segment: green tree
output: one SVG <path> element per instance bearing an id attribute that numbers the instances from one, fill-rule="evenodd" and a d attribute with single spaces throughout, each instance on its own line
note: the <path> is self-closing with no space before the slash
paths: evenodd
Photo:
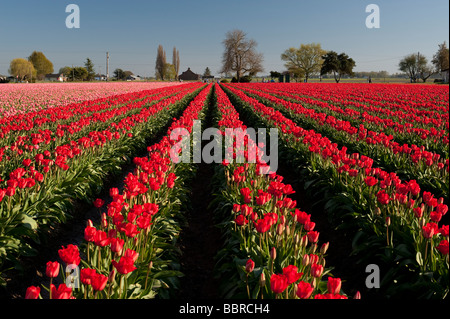
<path id="1" fill-rule="evenodd" d="M 322 49 L 320 44 L 313 43 L 309 44 L 301 44 L 299 48 L 290 48 L 281 55 L 281 59 L 286 62 L 285 66 L 290 74 L 303 75 L 307 83 L 310 76 L 314 74 L 319 73 L 321 69 L 323 61 L 322 56 L 326 54 L 326 51 Z"/>
<path id="2" fill-rule="evenodd" d="M 92 61 L 88 58 L 87 58 L 85 63 L 85 67 L 88 73 L 86 79 L 87 81 L 91 81 L 95 78 L 95 74 L 94 65 Z"/>
<path id="3" fill-rule="evenodd" d="M 432 61 L 431 61 L 435 68 L 437 72 L 441 74 L 443 70 L 448 69 L 449 67 L 449 48 L 447 48 L 447 45 L 445 41 L 443 43 L 438 45 L 438 50 L 433 57 Z"/>
<path id="4" fill-rule="evenodd" d="M 274 71 L 270 71 L 270 76 L 272 79 L 279 78 L 282 74 L 280 72 Z"/>
<path id="5" fill-rule="evenodd" d="M 211 76 L 211 72 L 209 68 L 210 67 L 206 67 L 205 72 L 204 70 L 203 76 L 207 77 Z"/>
<path id="6" fill-rule="evenodd" d="M 406 73 L 410 78 L 411 82 L 417 82 L 418 79 L 422 79 L 425 82 L 429 76 L 431 76 L 434 72 L 432 68 L 428 63 L 427 58 L 419 53 L 413 53 L 406 56 L 400 60 L 399 65 L 399 70 Z"/>
<path id="7" fill-rule="evenodd" d="M 13 59 L 10 63 L 9 73 L 20 81 L 25 81 L 23 80 L 27 79 L 31 82 L 32 78 L 36 76 L 36 70 L 31 62 L 26 60 L 27 59 L 20 58 L 16 58 L 18 59 Z"/>
<path id="8" fill-rule="evenodd" d="M 69 78 L 69 77 L 72 72 L 72 68 L 68 66 L 66 66 L 59 69 L 59 74 L 63 74 L 64 76 Z"/>
<path id="9" fill-rule="evenodd" d="M 174 65 L 169 63 L 165 63 L 164 68 L 164 80 L 172 80 L 176 79 L 176 74 L 175 67 Z"/>
<path id="10" fill-rule="evenodd" d="M 113 73 L 114 77 L 118 80 L 123 80 L 125 77 L 125 73 L 122 69 L 118 68 L 116 69 L 115 69 Z"/>
<path id="11" fill-rule="evenodd" d="M 38 79 L 39 80 L 43 80 L 47 74 L 49 74 L 53 73 L 54 69 L 53 67 L 53 63 L 49 60 L 47 58 L 42 52 L 33 51 L 33 52 L 28 58 L 28 59 L 33 65 L 36 71 L 36 75 Z"/>
<path id="12" fill-rule="evenodd" d="M 88 73 L 85 67 L 75 67 L 71 68 L 69 67 L 65 67 L 60 70 L 60 71 L 63 70 L 64 72 L 68 72 L 68 74 L 64 73 L 63 74 L 68 77 L 69 80 L 72 81 L 84 81 L 87 79 Z"/>
<path id="13" fill-rule="evenodd" d="M 353 75 L 353 69 L 356 65 L 354 60 L 344 53 L 339 54 L 334 51 L 329 51 L 322 57 L 324 61 L 323 62 L 320 73 L 322 75 L 332 73 L 336 82 L 339 83 L 343 75 Z"/>

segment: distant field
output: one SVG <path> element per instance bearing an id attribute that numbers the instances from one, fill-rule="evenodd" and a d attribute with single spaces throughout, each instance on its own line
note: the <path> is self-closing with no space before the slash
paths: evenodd
<path id="1" fill-rule="evenodd" d="M 401 78 L 372 78 L 372 83 L 391 83 L 404 84 L 409 83 L 411 82 L 407 79 Z M 367 83 L 367 79 L 363 78 L 353 78 L 349 79 L 341 79 L 340 83 Z M 335 83 L 335 80 L 332 78 L 326 78 L 321 80 L 317 78 L 313 78 L 308 80 L 309 83 Z M 433 84 L 434 79 L 430 79 L 429 78 L 425 84 Z M 261 82 L 263 78 L 255 78 L 253 82 Z M 422 80 L 416 84 L 423 84 Z M 291 84 L 296 82 L 291 80 Z M 274 81 L 278 82 L 278 80 Z"/>

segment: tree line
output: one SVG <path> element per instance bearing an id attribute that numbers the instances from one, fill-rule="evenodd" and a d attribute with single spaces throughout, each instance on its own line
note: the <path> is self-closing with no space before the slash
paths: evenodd
<path id="1" fill-rule="evenodd" d="M 351 75 L 356 64 L 354 60 L 345 53 L 339 53 L 332 51 L 326 51 L 322 49 L 320 44 L 313 43 L 311 44 L 303 44 L 298 48 L 290 48 L 282 53 L 281 58 L 285 63 L 288 73 L 296 80 L 303 79 L 306 81 L 313 75 L 319 73 L 322 75 L 327 74 L 332 74 L 337 82 L 345 75 Z M 224 48 L 224 52 L 222 56 L 222 67 L 220 72 L 227 74 L 231 72 L 236 73 L 235 82 L 248 81 L 247 76 L 251 77 L 263 71 L 263 55 L 255 50 L 257 45 L 255 40 L 246 38 L 246 33 L 241 30 L 234 30 L 228 32 L 223 42 Z"/>
<path id="2" fill-rule="evenodd" d="M 320 43 L 311 43 L 309 44 L 301 44 L 298 48 L 292 47 L 284 51 L 281 55 L 281 60 L 285 62 L 286 71 L 282 72 L 290 75 L 296 81 L 303 81 L 307 82 L 312 76 L 332 76 L 338 84 L 343 76 L 365 76 L 369 78 L 374 77 L 388 77 L 387 71 L 373 72 L 359 72 L 357 75 L 353 70 L 357 63 L 344 52 L 327 51 L 321 48 Z M 257 42 L 252 39 L 247 39 L 246 33 L 241 30 L 228 31 L 223 41 L 224 51 L 222 57 L 222 66 L 220 73 L 228 74 L 233 73 L 236 75 L 233 79 L 237 82 L 248 81 L 248 77 L 252 77 L 258 73 L 263 71 L 263 55 L 256 51 Z M 424 83 L 431 76 L 438 73 L 441 73 L 449 68 L 449 51 L 445 42 L 438 45 L 438 49 L 430 64 L 426 57 L 420 54 L 411 54 L 403 58 L 399 63 L 399 70 L 405 73 L 410 77 L 412 82 L 422 79 Z M 279 77 L 282 73 L 271 70 L 271 77 Z"/>

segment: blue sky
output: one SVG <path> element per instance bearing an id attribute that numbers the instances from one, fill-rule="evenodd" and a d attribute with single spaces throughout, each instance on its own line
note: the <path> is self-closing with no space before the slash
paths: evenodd
<path id="1" fill-rule="evenodd" d="M 169 63 L 172 58 L 172 50 L 174 46 L 180 51 L 181 72 L 190 67 L 194 72 L 202 73 L 207 66 L 217 76 L 223 50 L 222 42 L 227 31 L 239 28 L 258 43 L 257 50 L 264 55 L 264 73 L 284 70 L 283 62 L 280 58 L 281 53 L 290 47 L 299 47 L 301 43 L 320 43 L 323 49 L 346 53 L 356 61 L 355 71 L 376 71 L 385 70 L 392 74 L 398 72 L 398 61 L 407 54 L 419 52 L 431 59 L 439 44 L 446 40 L 449 44 L 449 0 L 369 0 L 315 1 L 293 0 L 228 0 L 224 1 L 210 0 L 167 0 L 163 1 L 143 0 L 120 1 L 116 0 L 16 0 L 12 1 L 0 0 L 0 74 L 7 75 L 10 61 L 17 57 L 27 58 L 34 50 L 43 52 L 53 62 L 56 73 L 62 66 L 82 66 L 88 56 L 93 62 L 97 72 L 106 73 L 106 51 L 110 53 L 110 75 L 115 68 L 122 68 L 143 76 L 153 76 L 158 44 L 163 45 Z M 372 3 L 380 7 L 380 29 L 368 29 L 365 24 L 366 16 L 365 7 Z M 66 29 L 66 6 L 72 3 L 80 7 L 80 29 Z"/>

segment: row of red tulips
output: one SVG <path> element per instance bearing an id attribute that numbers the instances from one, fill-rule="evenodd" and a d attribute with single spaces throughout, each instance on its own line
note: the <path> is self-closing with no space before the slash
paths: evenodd
<path id="1" fill-rule="evenodd" d="M 331 115 L 323 114 L 307 108 L 300 104 L 289 102 L 271 95 L 244 86 L 244 91 L 282 112 L 298 123 L 309 124 L 312 129 L 325 135 L 334 141 L 352 148 L 353 150 L 371 157 L 377 160 L 376 164 L 390 169 L 396 171 L 402 171 L 408 174 L 409 178 L 417 180 L 422 185 L 428 184 L 429 189 L 443 197 L 448 199 L 449 184 L 449 160 L 441 158 L 440 154 L 426 151 L 424 147 L 419 147 L 415 145 L 400 144 L 394 140 L 392 135 L 387 136 L 383 133 L 367 130 L 361 124 L 359 128 L 352 126 L 350 122 L 338 119 Z"/>
<path id="2" fill-rule="evenodd" d="M 257 116 L 265 126 L 278 128 L 282 138 L 288 147 L 302 155 L 310 170 L 329 183 L 328 187 L 336 192 L 340 199 L 348 200 L 352 206 L 351 216 L 358 216 L 355 222 L 379 239 L 385 239 L 385 246 L 399 252 L 401 247 L 407 250 L 406 256 L 395 256 L 419 273 L 427 272 L 432 274 L 427 280 L 430 284 L 443 288 L 435 292 L 445 295 L 448 290 L 448 225 L 439 225 L 442 218 L 447 212 L 448 206 L 430 192 L 422 191 L 416 180 L 403 181 L 393 172 L 389 172 L 373 167 L 373 159 L 358 153 L 348 154 L 346 147 L 340 148 L 325 137 L 311 130 L 303 129 L 277 111 L 246 95 L 231 85 L 223 85 L 230 93 L 233 103 L 250 116 Z M 394 264 L 392 271 L 400 271 L 401 267 Z"/>
<path id="3" fill-rule="evenodd" d="M 289 197 L 294 191 L 291 185 L 283 183 L 283 177 L 273 172 L 268 172 L 269 166 L 262 160 L 263 150 L 250 138 L 244 138 L 247 134 L 245 124 L 239 119 L 239 115 L 221 87 L 216 85 L 216 94 L 218 113 L 218 125 L 221 133 L 225 136 L 225 129 L 239 129 L 233 141 L 234 149 L 225 151 L 233 152 L 233 158 L 244 152 L 246 161 L 242 163 L 224 161 L 221 170 L 225 179 L 225 186 L 222 191 L 226 230 L 230 238 L 236 238 L 240 246 L 232 247 L 236 241 L 230 240 L 233 245 L 225 247 L 223 253 L 233 260 L 231 264 L 236 263 L 240 278 L 240 284 L 228 285 L 227 296 L 239 296 L 251 298 L 308 299 L 348 299 L 341 289 L 341 279 L 331 275 L 325 260 L 326 253 L 329 243 L 319 244 L 319 233 L 316 229 L 310 214 L 300 210 L 296 202 Z M 257 149 L 256 163 L 252 163 L 249 157 L 249 149 Z M 221 266 L 222 271 L 231 272 L 237 267 L 226 264 Z M 238 248 L 238 252 L 233 256 L 234 248 Z M 232 210 L 226 208 L 232 206 Z M 358 292 L 356 298 L 360 297 Z"/>
<path id="4" fill-rule="evenodd" d="M 149 157 L 134 157 L 135 168 L 133 172 L 128 174 L 124 180 L 125 187 L 122 193 L 116 188 L 110 189 L 111 202 L 107 206 L 105 212 L 100 211 L 102 216 L 100 224 L 94 226 L 91 221 L 84 230 L 85 244 L 78 246 L 70 245 L 59 250 L 58 254 L 61 261 L 48 261 L 46 268 L 46 274 L 50 281 L 48 290 L 50 299 L 80 299 L 84 298 L 129 299 L 153 298 L 165 288 L 169 288 L 181 273 L 172 268 L 171 260 L 175 255 L 174 243 L 179 233 L 179 227 L 182 199 L 186 192 L 184 184 L 189 176 L 189 164 L 176 165 L 171 159 L 171 151 L 176 141 L 170 139 L 172 131 L 180 129 L 192 130 L 194 120 L 201 118 L 203 109 L 207 103 L 211 88 L 210 84 L 196 96 L 184 111 L 181 117 L 173 121 L 166 134 L 158 143 L 148 147 Z M 80 269 L 78 277 L 66 277 L 63 271 L 59 270 L 62 265 L 68 266 L 73 265 Z M 31 286 L 27 289 L 26 298 L 31 299 L 43 298 L 41 294 L 41 287 Z M 61 275 L 64 282 L 57 287 L 51 282 L 57 277 Z M 78 287 L 71 285 L 70 279 L 77 279 L 82 282 Z M 103 200 L 97 199 L 94 204 L 100 209 L 104 204 Z"/>
<path id="5" fill-rule="evenodd" d="M 333 103 L 326 101 L 318 100 L 318 97 L 312 96 L 299 96 L 298 93 L 303 91 L 303 86 L 301 91 L 295 91 L 288 90 L 283 86 L 264 87 L 256 85 L 251 85 L 250 88 L 256 88 L 267 93 L 278 96 L 289 101 L 296 103 L 302 103 L 304 107 L 327 113 L 328 115 L 337 116 L 344 120 L 349 121 L 356 127 L 363 125 L 368 130 L 382 133 L 393 136 L 395 140 L 426 147 L 427 150 L 435 149 L 444 155 L 448 156 L 447 148 L 449 139 L 448 102 L 445 110 L 434 115 L 434 118 L 429 119 L 421 117 L 416 108 L 408 107 L 400 117 L 396 119 L 396 115 L 390 112 L 386 102 L 378 108 L 374 108 L 368 101 L 363 104 L 348 105 L 353 102 L 346 100 L 345 94 L 339 95 L 333 99 Z M 309 94 L 307 89 L 303 94 Z"/>
<path id="6" fill-rule="evenodd" d="M 366 85 L 343 83 L 338 86 L 331 84 L 321 83 L 320 85 L 314 84 L 303 84 L 289 83 L 291 84 L 276 85 L 279 89 L 288 92 L 301 96 L 312 97 L 317 99 L 347 106 L 355 105 L 358 109 L 363 104 L 368 106 L 372 105 L 394 111 L 398 110 L 409 114 L 411 110 L 417 110 L 417 112 L 426 112 L 421 114 L 443 113 L 448 112 L 448 102 L 449 104 L 448 89 L 444 86 L 426 85 L 420 86 L 402 85 L 404 84 L 388 85 L 382 84 Z"/>
<path id="7" fill-rule="evenodd" d="M 354 126 L 353 130 L 357 131 L 361 126 L 365 129 L 386 136 L 392 135 L 392 139 L 402 139 L 403 135 L 408 135 L 410 140 L 417 140 L 419 147 L 427 143 L 436 143 L 444 145 L 448 145 L 449 137 L 448 129 L 449 125 L 448 118 L 448 110 L 436 116 L 439 120 L 427 120 L 421 117 L 420 120 L 416 119 L 418 110 L 412 108 L 408 108 L 408 113 L 403 113 L 400 119 L 396 118 L 395 114 L 389 113 L 389 108 L 374 108 L 370 105 L 364 105 L 359 108 L 353 108 L 346 105 L 321 101 L 311 97 L 300 97 L 295 93 L 287 92 L 283 86 L 279 87 L 263 87 L 256 85 L 249 85 L 241 84 L 240 86 L 244 88 L 255 89 L 286 100 L 295 104 L 301 103 L 303 108 L 309 109 L 310 112 L 316 113 L 338 118 L 348 125 Z M 346 102 L 345 95 L 335 97 L 340 101 Z"/>
<path id="8" fill-rule="evenodd" d="M 97 101 L 85 102 L 74 110 L 69 106 L 42 111 L 37 114 L 22 114 L 24 120 L 12 125 L 6 126 L 5 129 L 11 130 L 12 126 L 16 127 L 16 131 L 10 131 L 7 137 L 2 137 L 1 142 L 4 146 L 0 148 L 0 163 L 4 177 L 9 173 L 8 168 L 27 159 L 30 159 L 45 151 L 81 137 L 94 130 L 100 130 L 108 127 L 111 123 L 116 122 L 125 116 L 138 112 L 143 108 L 148 107 L 153 103 L 179 93 L 181 88 L 164 89 L 149 91 L 113 97 L 111 101 L 103 101 L 100 105 Z M 192 85 L 182 87 L 186 90 L 192 89 Z M 26 120 L 32 124 L 27 126 Z"/>
<path id="9" fill-rule="evenodd" d="M 3 267 L 7 261 L 15 263 L 18 255 L 26 255 L 34 252 L 31 244 L 42 242 L 41 233 L 52 223 L 58 223 L 65 222 L 70 215 L 72 203 L 76 200 L 89 200 L 99 192 L 102 186 L 104 177 L 120 170 L 120 166 L 127 162 L 127 156 L 132 156 L 136 151 L 145 146 L 146 140 L 155 133 L 162 129 L 169 119 L 179 112 L 200 88 L 200 83 L 156 103 L 151 103 L 141 107 L 138 112 L 134 112 L 117 119 L 116 123 L 110 124 L 108 128 L 97 130 L 93 127 L 85 136 L 78 136 L 64 144 L 56 145 L 51 149 L 37 155 L 33 158 L 23 161 L 21 167 L 16 167 L 9 175 L 5 188 L 0 189 L 0 208 L 1 262 Z"/>

